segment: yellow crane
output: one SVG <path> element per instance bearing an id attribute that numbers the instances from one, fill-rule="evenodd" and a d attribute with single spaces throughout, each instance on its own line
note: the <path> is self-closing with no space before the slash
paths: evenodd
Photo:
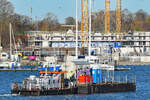
<path id="1" fill-rule="evenodd" d="M 116 14 L 116 31 L 119 35 L 121 32 L 121 0 L 117 0 Z"/>
<path id="2" fill-rule="evenodd" d="M 110 0 L 105 0 L 105 33 L 109 33 L 110 31 Z"/>
<path id="3" fill-rule="evenodd" d="M 86 40 L 86 45 L 88 48 L 88 44 L 89 30 L 89 11 L 88 4 L 88 0 L 81 0 L 81 48 L 83 48 L 84 42 Z M 86 38 L 85 37 L 86 35 Z"/>

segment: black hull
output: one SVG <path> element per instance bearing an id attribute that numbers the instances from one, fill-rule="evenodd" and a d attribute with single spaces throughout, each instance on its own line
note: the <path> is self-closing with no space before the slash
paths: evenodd
<path id="1" fill-rule="evenodd" d="M 25 96 L 40 96 L 55 95 L 65 95 L 80 94 L 87 94 L 102 93 L 106 93 L 121 92 L 132 92 L 136 91 L 136 84 L 134 83 L 112 83 L 102 84 L 103 83 L 99 84 L 85 85 L 81 85 L 73 88 L 61 89 L 57 89 L 41 90 L 31 90 L 19 89 L 11 90 L 11 93 L 14 94 L 19 94 Z"/>

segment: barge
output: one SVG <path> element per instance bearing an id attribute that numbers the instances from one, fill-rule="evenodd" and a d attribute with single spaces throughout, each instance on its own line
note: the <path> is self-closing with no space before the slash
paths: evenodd
<path id="1" fill-rule="evenodd" d="M 136 91 L 136 87 L 135 83 L 100 83 L 102 84 L 98 84 L 84 85 L 80 85 L 75 87 L 69 88 L 62 88 L 58 89 L 60 88 L 50 89 L 31 89 L 31 90 L 20 88 L 21 89 L 17 88 L 15 90 L 15 88 L 11 90 L 12 94 L 17 94 L 25 96 L 39 96 L 54 95 L 65 95 L 80 94 L 87 94 L 102 93 L 106 93 L 121 92 L 132 92 Z"/>
<path id="2" fill-rule="evenodd" d="M 15 82 L 12 84 L 12 88 L 11 93 L 14 94 L 18 94 L 24 96 L 38 96 L 57 95 L 65 95 L 84 94 L 105 93 L 120 92 L 132 92 L 136 91 L 136 87 L 135 76 L 132 77 L 132 80 L 128 80 L 130 79 L 126 76 L 124 78 L 126 79 L 124 82 L 119 80 L 122 78 L 120 76 L 118 80 L 115 80 L 115 78 L 112 78 L 112 81 L 108 80 L 102 76 L 101 71 L 100 69 L 90 69 L 86 68 L 88 69 L 78 69 L 75 73 L 67 74 L 71 72 L 63 71 L 40 71 L 40 76 L 36 77 L 37 76 L 32 75 L 27 78 L 24 79 L 22 83 Z M 65 76 L 66 75 L 70 78 L 66 78 Z"/>

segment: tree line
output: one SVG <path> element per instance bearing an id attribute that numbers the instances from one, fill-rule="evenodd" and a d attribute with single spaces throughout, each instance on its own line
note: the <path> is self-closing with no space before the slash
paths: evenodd
<path id="1" fill-rule="evenodd" d="M 14 7 L 11 2 L 10 2 L 6 0 L 0 0 L 0 33 L 1 37 L 0 37 L 2 46 L 4 47 L 8 44 L 9 40 L 8 35 L 9 37 L 9 23 L 12 23 L 14 34 L 15 32 L 15 35 L 19 34 L 23 34 L 26 31 L 33 31 L 37 30 L 44 31 L 66 31 L 70 28 L 66 27 L 62 27 L 62 25 L 75 25 L 75 18 L 74 18 L 70 16 L 66 18 L 65 17 L 65 21 L 63 24 L 58 21 L 57 16 L 49 12 L 40 20 L 34 20 L 30 17 L 25 15 L 18 14 L 14 12 Z M 122 9 L 122 32 L 137 31 L 150 31 L 150 16 L 148 13 L 141 9 L 134 13 L 130 12 L 128 9 L 124 9 L 123 11 Z M 92 30 L 96 32 L 104 32 L 104 19 L 105 17 L 104 10 L 100 10 L 97 12 L 92 13 Z M 110 31 L 115 33 L 116 31 L 116 12 L 112 10 L 111 12 L 110 10 Z M 79 23 L 79 30 L 80 28 L 80 20 Z"/>

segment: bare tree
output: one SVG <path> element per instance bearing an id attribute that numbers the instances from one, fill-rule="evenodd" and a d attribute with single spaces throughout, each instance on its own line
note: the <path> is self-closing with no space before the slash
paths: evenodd
<path id="1" fill-rule="evenodd" d="M 116 12 L 115 11 L 111 11 L 110 14 L 110 31 L 112 32 L 116 32 Z"/>
<path id="2" fill-rule="evenodd" d="M 9 41 L 8 36 L 9 31 L 8 28 L 9 30 L 9 25 L 10 19 L 9 19 L 12 14 L 13 14 L 14 8 L 13 6 L 9 1 L 5 0 L 0 0 L 0 32 L 1 36 L 0 37 L 1 37 L 2 45 L 5 46 L 6 46 L 6 45 L 8 42 Z"/>
<path id="3" fill-rule="evenodd" d="M 128 9 L 124 9 L 122 12 L 122 31 L 124 32 L 128 32 L 133 30 L 133 25 L 135 24 L 134 20 L 134 16 Z"/>
<path id="4" fill-rule="evenodd" d="M 75 25 L 75 19 L 72 17 L 68 17 L 66 18 L 65 19 L 65 24 L 68 25 Z"/>
<path id="5" fill-rule="evenodd" d="M 51 13 L 47 13 L 45 17 L 41 22 L 41 28 L 46 31 L 54 31 L 58 30 L 59 24 L 59 23 L 56 16 L 55 15 Z"/>
<path id="6" fill-rule="evenodd" d="M 135 20 L 140 21 L 144 21 L 148 18 L 148 14 L 144 11 L 141 9 L 135 13 L 136 17 L 135 15 Z"/>
<path id="7" fill-rule="evenodd" d="M 102 10 L 98 12 L 95 14 L 94 20 L 93 18 L 93 23 L 95 27 L 94 29 L 95 31 L 99 31 L 104 32 L 104 11 Z M 92 26 L 93 26 L 93 25 L 92 24 Z"/>

